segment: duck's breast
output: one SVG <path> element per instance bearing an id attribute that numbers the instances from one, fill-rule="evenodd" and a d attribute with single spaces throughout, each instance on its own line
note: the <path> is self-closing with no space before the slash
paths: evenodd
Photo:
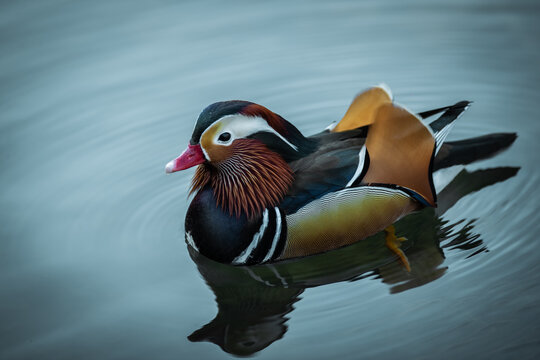
<path id="1" fill-rule="evenodd" d="M 209 186 L 198 192 L 191 203 L 187 213 L 185 226 L 186 232 L 186 239 L 189 245 L 206 257 L 224 263 L 231 263 L 237 265 L 251 265 L 275 260 L 282 252 L 286 243 L 287 225 L 284 212 L 277 207 L 265 208 L 261 214 L 255 217 L 247 217 L 244 213 L 239 216 L 232 215 L 217 205 L 213 191 Z"/>

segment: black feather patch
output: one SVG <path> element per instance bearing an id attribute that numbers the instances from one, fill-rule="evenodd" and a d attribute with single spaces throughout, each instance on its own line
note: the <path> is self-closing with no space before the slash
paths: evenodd
<path id="1" fill-rule="evenodd" d="M 202 133 L 214 122 L 224 116 L 238 113 L 247 106 L 253 104 L 251 102 L 239 100 L 233 100 L 231 101 L 225 101 L 213 103 L 205 108 L 200 114 L 191 138 L 190 143 L 192 145 L 198 144 Z"/>
<path id="2" fill-rule="evenodd" d="M 246 265 L 249 265 L 261 263 L 266 256 L 270 250 L 272 244 L 276 229 L 276 214 L 274 209 L 268 209 L 268 224 L 261 239 L 260 240 L 257 246 L 246 261 Z"/>
<path id="3" fill-rule="evenodd" d="M 337 149 L 319 154 L 315 153 L 294 163 L 295 175 L 295 181 L 280 206 L 287 215 L 295 212 L 303 206 L 312 201 L 321 197 L 330 192 L 344 188 L 353 176 L 358 166 L 358 156 L 361 146 L 357 145 L 351 148 Z"/>
<path id="4" fill-rule="evenodd" d="M 253 219 L 249 219 L 243 213 L 239 218 L 230 217 L 228 213 L 223 211 L 217 204 L 212 189 L 208 186 L 197 193 L 190 206 L 186 215 L 185 226 L 186 232 L 191 235 L 200 253 L 213 260 L 226 263 L 229 263 L 245 249 L 249 245 L 260 226 L 261 218 Z"/>
<path id="5" fill-rule="evenodd" d="M 453 105 L 445 108 L 433 110 L 439 112 L 444 110 L 445 112 L 436 120 L 429 124 L 431 128 L 435 133 L 441 130 L 446 126 L 456 119 L 462 112 L 466 110 L 467 106 L 471 103 L 468 101 L 461 101 Z M 423 113 L 418 114 L 423 117 L 422 115 Z"/>

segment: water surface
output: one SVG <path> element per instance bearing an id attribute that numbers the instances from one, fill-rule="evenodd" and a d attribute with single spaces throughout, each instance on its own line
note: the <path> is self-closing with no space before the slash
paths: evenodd
<path id="1" fill-rule="evenodd" d="M 3 2 L 0 6 L 0 185 L 0 250 L 0 354 L 3 359 L 148 359 L 216 359 L 252 353 L 258 358 L 416 358 L 537 358 L 540 353 L 540 254 L 538 250 L 539 120 L 540 7 L 536 1 L 474 1 L 255 2 L 94 1 L 90 2 L 50 1 L 34 2 Z M 185 148 L 198 113 L 209 103 L 229 99 L 244 99 L 263 104 L 293 122 L 306 134 L 315 133 L 342 116 L 356 92 L 383 81 L 392 87 L 396 100 L 417 112 L 467 99 L 475 102 L 451 132 L 451 140 L 497 132 L 517 132 L 519 138 L 509 150 L 493 158 L 468 166 L 445 195 L 444 209 L 425 211 L 404 219 L 397 228 L 408 237 L 407 251 L 414 270 L 408 275 L 386 251 L 377 237 L 346 249 L 297 262 L 250 269 L 225 267 L 190 255 L 184 242 L 183 221 L 189 200 L 187 192 L 192 170 L 165 177 L 163 165 Z"/>

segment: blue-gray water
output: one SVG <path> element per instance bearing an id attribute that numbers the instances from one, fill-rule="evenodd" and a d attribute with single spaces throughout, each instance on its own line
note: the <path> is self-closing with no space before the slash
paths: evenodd
<path id="1" fill-rule="evenodd" d="M 5 359 L 209 359 L 231 358 L 214 341 L 231 353 L 252 352 L 241 347 L 259 346 L 254 356 L 261 359 L 292 358 L 330 359 L 539 358 L 540 346 L 539 162 L 540 104 L 540 6 L 537 1 L 472 0 L 444 1 L 393 1 L 218 2 L 129 1 L 4 1 L 0 6 L 0 217 L 0 358 Z M 452 140 L 495 132 L 518 132 L 518 139 L 509 150 L 493 158 L 466 167 L 471 177 L 461 182 L 472 186 L 443 213 L 422 212 L 400 227 L 406 233 L 413 272 L 407 275 L 393 259 L 381 262 L 375 242 L 285 267 L 255 269 L 252 273 L 191 259 L 183 238 L 183 222 L 188 202 L 187 192 L 192 170 L 166 177 L 163 165 L 181 152 L 186 145 L 198 113 L 212 101 L 244 98 L 264 105 L 291 121 L 309 135 L 341 117 L 356 92 L 382 81 L 391 86 L 397 101 L 418 112 L 465 99 L 475 102 L 451 132 Z M 221 313 L 213 329 L 198 330 L 217 316 L 216 295 Z M 495 172 L 474 172 L 490 168 Z"/>

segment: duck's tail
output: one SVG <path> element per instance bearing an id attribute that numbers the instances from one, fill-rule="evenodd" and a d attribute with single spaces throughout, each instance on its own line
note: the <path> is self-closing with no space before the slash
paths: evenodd
<path id="1" fill-rule="evenodd" d="M 446 142 L 442 145 L 434 161 L 433 171 L 460 164 L 465 165 L 480 160 L 489 158 L 506 149 L 514 142 L 517 137 L 517 133 L 495 133 L 458 141 Z"/>
<path id="2" fill-rule="evenodd" d="M 436 120 L 428 124 L 433 131 L 436 142 L 436 156 L 434 160 L 433 171 L 456 165 L 465 165 L 480 160 L 489 158 L 509 147 L 514 142 L 517 137 L 517 133 L 496 133 L 458 141 L 444 142 L 454 124 L 456 119 L 470 106 L 471 102 L 467 101 L 461 101 L 453 105 L 423 112 L 417 114 L 424 119 L 442 112 L 444 113 Z"/>

